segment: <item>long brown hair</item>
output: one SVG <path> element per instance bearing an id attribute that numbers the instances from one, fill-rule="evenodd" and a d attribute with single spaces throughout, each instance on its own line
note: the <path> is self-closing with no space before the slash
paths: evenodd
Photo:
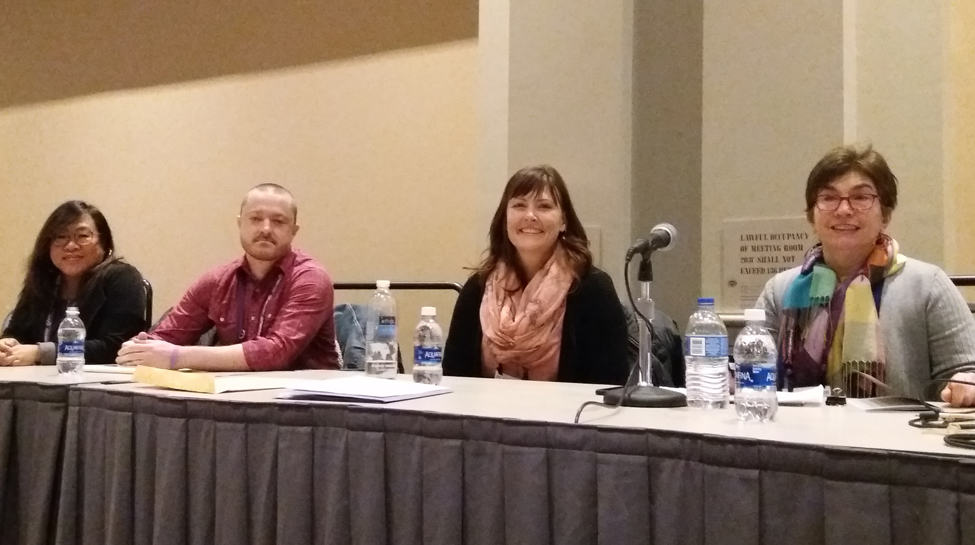
<path id="1" fill-rule="evenodd" d="M 559 238 L 559 242 L 565 250 L 574 275 L 579 278 L 592 267 L 592 255 L 589 249 L 589 242 L 585 230 L 574 209 L 566 184 L 557 170 L 549 165 L 537 165 L 523 168 L 516 172 L 508 181 L 490 226 L 488 254 L 477 269 L 483 282 L 501 261 L 514 269 L 523 287 L 529 280 L 519 261 L 516 249 L 507 236 L 507 212 L 508 202 L 513 198 L 529 195 L 538 195 L 548 189 L 554 201 L 560 208 L 564 217 L 566 228 Z"/>

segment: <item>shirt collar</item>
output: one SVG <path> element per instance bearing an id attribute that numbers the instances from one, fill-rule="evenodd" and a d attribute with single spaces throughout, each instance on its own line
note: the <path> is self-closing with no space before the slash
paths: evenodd
<path id="1" fill-rule="evenodd" d="M 276 277 L 275 271 L 279 271 L 282 275 L 289 275 L 294 269 L 297 255 L 293 247 L 289 252 L 275 263 L 264 280 L 267 280 Z M 236 266 L 237 270 L 242 273 L 247 277 L 252 279 L 254 278 L 250 270 L 246 255 L 242 255 L 239 259 Z"/>

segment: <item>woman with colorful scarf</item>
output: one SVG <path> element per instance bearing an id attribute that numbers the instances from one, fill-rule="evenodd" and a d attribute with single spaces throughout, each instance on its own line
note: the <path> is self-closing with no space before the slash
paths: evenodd
<path id="1" fill-rule="evenodd" d="M 778 338 L 780 388 L 825 384 L 842 389 L 850 397 L 905 395 L 920 398 L 940 389 L 942 399 L 956 406 L 975 406 L 975 387 L 955 383 L 928 388 L 932 378 L 947 378 L 975 382 L 975 338 L 975 322 L 965 300 L 939 267 L 900 255 L 897 242 L 885 232 L 897 201 L 897 181 L 883 157 L 869 147 L 863 150 L 848 146 L 829 151 L 809 174 L 805 192 L 807 217 L 820 241 L 807 252 L 801 266 L 778 274 L 768 282 L 757 304 L 766 310 L 767 325 Z"/>
<path id="2" fill-rule="evenodd" d="M 627 330 L 624 315 L 610 276 L 593 266 L 585 231 L 574 209 L 564 182 L 558 172 L 548 165 L 520 169 L 508 182 L 490 227 L 488 255 L 459 295 L 452 317 L 443 358 L 445 375 L 473 376 L 606 384 L 623 384 L 627 374 Z"/>

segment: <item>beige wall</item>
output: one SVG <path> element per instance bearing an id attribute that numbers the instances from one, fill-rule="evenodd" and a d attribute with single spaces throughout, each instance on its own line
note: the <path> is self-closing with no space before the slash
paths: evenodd
<path id="1" fill-rule="evenodd" d="M 804 208 L 803 190 L 807 172 L 824 151 L 843 142 L 843 52 L 841 0 L 793 2 L 770 0 L 751 0 L 743 2 L 704 2 L 702 161 L 701 252 L 701 293 L 720 300 L 721 288 L 722 223 L 725 219 L 800 216 Z"/>
<path id="2" fill-rule="evenodd" d="M 507 0 L 479 2 L 478 40 L 477 118 L 478 134 L 477 148 L 478 152 L 477 169 L 475 189 L 477 208 L 473 221 L 483 232 L 478 240 L 482 246 L 487 247 L 487 227 L 490 223 L 503 185 L 513 172 L 509 165 L 509 147 L 510 61 L 511 55 L 510 4 Z"/>
<path id="3" fill-rule="evenodd" d="M 634 29 L 633 142 L 632 240 L 647 237 L 654 225 L 667 221 L 678 229 L 678 240 L 670 251 L 653 255 L 654 279 L 651 294 L 658 308 L 666 312 L 683 327 L 700 294 L 701 260 L 701 223 L 702 189 L 701 185 L 703 46 L 703 0 L 645 0 L 635 3 Z M 631 276 L 638 276 L 635 264 Z"/>
<path id="4" fill-rule="evenodd" d="M 972 219 L 975 208 L 975 124 L 975 2 L 949 2 L 948 7 L 948 46 L 946 58 L 946 85 L 944 95 L 945 107 L 944 112 L 946 185 L 945 190 L 945 251 L 946 265 L 949 270 L 958 274 L 975 274 L 975 230 Z M 970 299 L 975 300 L 975 292 Z"/>
<path id="5" fill-rule="evenodd" d="M 573 3 L 571 10 L 558 0 L 481 1 L 480 33 L 486 40 L 479 44 L 482 88 L 480 140 L 481 159 L 478 181 L 480 236 L 486 245 L 487 226 L 509 176 L 520 167 L 547 162 L 557 168 L 566 180 L 577 212 L 591 236 L 596 264 L 612 275 L 618 291 L 622 291 L 622 257 L 630 241 L 630 201 L 632 78 L 632 28 L 633 6 L 631 1 L 607 2 L 591 0 Z"/>
<path id="6" fill-rule="evenodd" d="M 871 143 L 885 156 L 899 180 L 898 194 L 899 202 L 888 229 L 908 255 L 943 266 L 945 253 L 944 193 L 946 180 L 945 171 L 944 95 L 946 88 L 944 57 L 947 45 L 947 25 L 945 3 L 938 1 L 888 0 L 859 0 L 856 4 L 856 28 L 855 47 L 857 62 L 855 87 L 857 92 L 855 141 Z"/>
<path id="7" fill-rule="evenodd" d="M 192 279 L 208 268 L 241 254 L 234 223 L 241 197 L 248 187 L 263 181 L 281 182 L 297 195 L 301 229 L 295 243 L 322 260 L 336 281 L 465 279 L 463 268 L 480 253 L 481 230 L 467 220 L 474 214 L 476 8 L 455 9 L 443 1 L 440 14 L 398 13 L 399 20 L 384 21 L 385 27 L 442 25 L 446 28 L 466 28 L 467 36 L 438 43 L 407 40 L 383 50 L 357 54 L 376 44 L 366 44 L 345 56 L 264 70 L 218 75 L 207 77 L 136 88 L 113 89 L 113 82 L 104 82 L 102 93 L 85 94 L 66 84 L 57 99 L 38 103 L 20 94 L 31 82 L 8 82 L 3 88 L 8 106 L 0 111 L 0 184 L 6 196 L 0 203 L 5 235 L 0 243 L 10 271 L 0 279 L 0 307 L 11 309 L 22 277 L 23 263 L 43 218 L 57 203 L 74 197 L 89 200 L 102 208 L 113 227 L 118 250 L 154 283 L 156 314 L 174 303 Z M 401 343 L 407 347 L 421 304 L 437 304 L 446 324 L 455 297 L 448 293 L 400 295 Z M 322 23 L 318 32 L 347 30 L 356 20 Z M 302 13 L 290 13 L 292 27 L 303 31 Z M 368 296 L 338 293 L 342 301 Z M 181 40 L 177 28 L 168 28 L 177 41 Z"/>
<path id="8" fill-rule="evenodd" d="M 592 243 L 594 262 L 613 276 L 618 290 L 622 290 L 622 256 L 629 244 L 630 224 L 632 49 L 632 3 L 626 0 L 610 3 L 593 0 L 575 3 L 572 9 L 565 9 L 564 2 L 553 0 L 521 0 L 512 3 L 509 147 L 509 166 L 512 171 L 528 164 L 550 163 L 559 169 L 569 186 L 578 215 L 586 227 Z"/>

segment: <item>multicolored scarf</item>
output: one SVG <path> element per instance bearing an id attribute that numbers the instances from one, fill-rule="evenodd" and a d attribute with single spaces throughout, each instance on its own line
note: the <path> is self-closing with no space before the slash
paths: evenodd
<path id="1" fill-rule="evenodd" d="M 838 284 L 835 272 L 824 264 L 822 244 L 817 244 L 806 253 L 799 275 L 786 290 L 780 324 L 779 346 L 780 372 L 786 386 L 807 386 L 823 384 L 841 388 L 849 397 L 867 397 L 887 393 L 876 388 L 885 382 L 885 358 L 879 320 L 880 296 L 884 280 L 902 269 L 905 259 L 898 251 L 897 241 L 882 233 L 861 269 L 847 281 Z"/>
<path id="2" fill-rule="evenodd" d="M 482 372 L 485 377 L 499 376 L 535 380 L 553 380 L 557 379 L 566 297 L 574 278 L 564 249 L 558 244 L 553 255 L 522 289 L 514 270 L 501 261 L 487 278 L 480 309 L 480 319 L 482 327 Z"/>

